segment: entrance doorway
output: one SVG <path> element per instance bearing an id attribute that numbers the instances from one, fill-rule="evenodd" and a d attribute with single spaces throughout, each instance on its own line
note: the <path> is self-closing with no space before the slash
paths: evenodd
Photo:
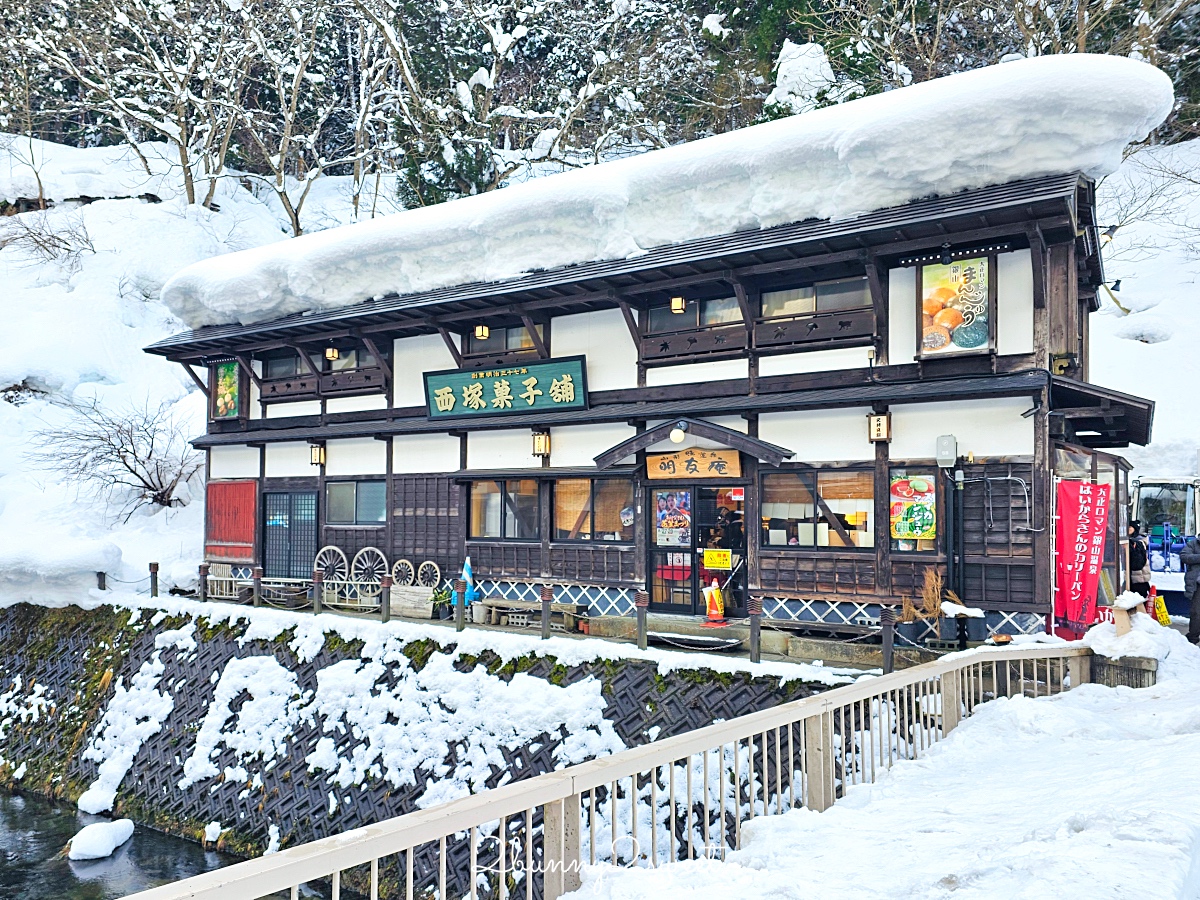
<path id="1" fill-rule="evenodd" d="M 264 575 L 269 578 L 311 578 L 317 550 L 317 493 L 312 491 L 264 493 Z"/>
<path id="2" fill-rule="evenodd" d="M 746 567 L 745 563 L 746 531 L 744 519 L 745 486 L 716 486 L 688 485 L 654 487 L 649 492 L 653 526 L 649 529 L 650 549 L 649 569 L 651 607 L 657 611 L 693 615 L 705 615 L 706 605 L 702 590 L 716 581 L 723 592 L 726 615 L 742 615 L 745 610 Z"/>

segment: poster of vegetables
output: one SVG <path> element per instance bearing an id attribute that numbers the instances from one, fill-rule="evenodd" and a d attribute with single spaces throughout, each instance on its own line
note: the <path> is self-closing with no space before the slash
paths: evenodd
<path id="1" fill-rule="evenodd" d="M 907 474 L 899 471 L 892 473 L 890 480 L 890 523 L 891 537 L 899 541 L 912 541 L 912 546 L 901 546 L 896 549 L 919 549 L 915 542 L 935 539 L 937 534 L 936 523 L 936 484 L 934 475 Z"/>
<path id="2" fill-rule="evenodd" d="M 215 373 L 216 393 L 213 400 L 214 418 L 230 418 L 237 417 L 240 412 L 240 382 L 238 364 L 236 361 L 217 364 L 214 368 Z"/>
<path id="3" fill-rule="evenodd" d="M 984 349 L 990 345 L 988 259 L 982 257 L 955 261 L 947 265 L 935 264 L 922 266 L 922 314 L 921 355 L 927 356 Z"/>

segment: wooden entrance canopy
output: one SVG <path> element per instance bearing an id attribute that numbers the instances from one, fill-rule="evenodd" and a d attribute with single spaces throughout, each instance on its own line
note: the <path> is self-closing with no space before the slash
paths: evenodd
<path id="1" fill-rule="evenodd" d="M 785 460 L 794 456 L 793 451 L 758 439 L 736 430 L 701 420 L 684 417 L 668 421 L 649 429 L 615 445 L 594 458 L 597 468 L 604 469 L 611 467 L 621 460 L 668 438 L 673 429 L 680 428 L 690 435 L 711 440 L 752 456 L 772 466 L 778 466 Z"/>

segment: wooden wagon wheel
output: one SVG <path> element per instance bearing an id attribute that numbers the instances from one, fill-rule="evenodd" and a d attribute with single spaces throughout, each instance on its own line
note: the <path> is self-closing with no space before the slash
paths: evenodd
<path id="1" fill-rule="evenodd" d="M 392 568 L 392 575 L 394 584 L 398 586 L 410 586 L 414 584 L 416 579 L 416 571 L 412 563 L 406 559 L 400 559 L 395 562 Z"/>
<path id="2" fill-rule="evenodd" d="M 349 573 L 349 565 L 346 555 L 337 546 L 327 545 L 319 550 L 315 558 L 313 566 L 314 571 L 321 571 L 324 581 L 346 581 Z"/>
<path id="3" fill-rule="evenodd" d="M 373 597 L 379 593 L 379 587 L 382 577 L 388 573 L 388 565 L 385 555 L 376 547 L 365 547 L 354 556 L 351 566 L 351 579 L 357 588 L 360 597 Z"/>
<path id="4" fill-rule="evenodd" d="M 440 569 L 435 562 L 428 560 L 421 563 L 416 574 L 416 583 L 421 586 L 433 589 L 441 585 L 441 576 Z"/>

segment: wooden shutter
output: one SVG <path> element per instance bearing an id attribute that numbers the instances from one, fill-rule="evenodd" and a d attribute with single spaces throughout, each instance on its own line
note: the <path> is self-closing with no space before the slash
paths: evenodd
<path id="1" fill-rule="evenodd" d="M 207 486 L 207 521 L 205 551 L 205 559 L 232 562 L 254 563 L 254 558 L 257 517 L 257 482 L 253 480 L 209 482 Z"/>

